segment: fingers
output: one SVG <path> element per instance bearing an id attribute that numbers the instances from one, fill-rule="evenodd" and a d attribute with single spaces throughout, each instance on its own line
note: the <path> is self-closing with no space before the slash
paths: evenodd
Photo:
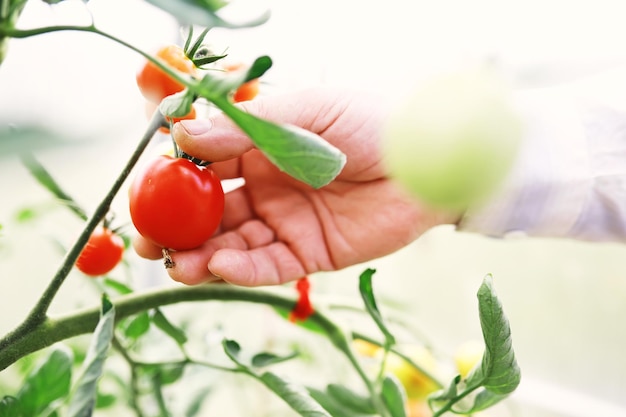
<path id="1" fill-rule="evenodd" d="M 277 242 L 264 247 L 246 251 L 233 249 L 223 249 L 215 253 L 208 262 L 208 269 L 212 275 L 232 284 L 243 286 L 254 286 L 277 285 L 303 277 L 306 273 L 301 263 L 285 244 Z"/>
<path id="2" fill-rule="evenodd" d="M 337 95 L 330 92 L 307 90 L 278 96 L 268 96 L 238 104 L 239 108 L 258 117 L 278 123 L 292 124 L 316 133 L 321 132 L 334 122 L 341 110 L 341 106 L 337 106 L 339 99 Z M 254 147 L 252 141 L 226 116 L 220 112 L 207 119 L 200 119 L 184 120 L 174 125 L 173 130 L 173 136 L 180 148 L 188 154 L 198 158 L 214 162 L 227 161 L 238 157 Z"/>
<path id="3" fill-rule="evenodd" d="M 260 221 L 252 220 L 243 224 L 237 229 L 217 236 L 196 249 L 169 253 L 176 266 L 167 270 L 170 277 L 176 281 L 189 285 L 193 285 L 220 280 L 243 286 L 274 285 L 297 279 L 305 274 L 302 264 L 284 243 L 276 242 L 274 232 Z M 135 249 L 140 256 L 150 259 L 160 259 L 162 250 L 139 236 L 134 242 Z"/>

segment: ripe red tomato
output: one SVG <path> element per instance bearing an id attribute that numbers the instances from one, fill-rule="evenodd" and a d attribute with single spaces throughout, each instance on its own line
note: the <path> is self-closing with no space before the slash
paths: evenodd
<path id="1" fill-rule="evenodd" d="M 94 231 L 79 256 L 76 262 L 76 267 L 85 274 L 91 276 L 98 276 L 106 274 L 116 267 L 122 258 L 124 250 L 124 242 L 122 238 L 111 230 L 102 226 L 98 226 Z"/>
<path id="2" fill-rule="evenodd" d="M 143 96 L 148 100 L 155 103 L 159 103 L 164 98 L 183 90 L 185 86 L 172 78 L 153 63 L 148 60 L 136 75 L 136 82 Z M 190 75 L 196 75 L 197 69 L 191 60 L 185 54 L 182 48 L 176 45 L 167 45 L 157 50 L 156 57 L 161 59 L 168 65 L 174 69 Z"/>
<path id="3" fill-rule="evenodd" d="M 132 181 L 129 191 L 129 203 L 131 219 L 139 234 L 162 248 L 177 250 L 186 250 L 198 247 L 213 235 L 221 221 L 224 209 L 224 194 L 219 177 L 210 168 L 198 166 L 186 158 L 175 158 L 165 155 L 160 155 L 144 167 Z"/>

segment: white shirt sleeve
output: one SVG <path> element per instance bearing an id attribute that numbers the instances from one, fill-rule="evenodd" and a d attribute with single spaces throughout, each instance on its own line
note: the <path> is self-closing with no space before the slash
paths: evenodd
<path id="1" fill-rule="evenodd" d="M 577 239 L 581 240 L 626 242 L 626 69 L 622 68 L 617 70 L 566 85 L 521 92 L 515 98 L 525 126 L 524 139 L 515 164 L 499 188 L 486 201 L 469 209 L 457 229 L 497 237 L 520 235 Z"/>

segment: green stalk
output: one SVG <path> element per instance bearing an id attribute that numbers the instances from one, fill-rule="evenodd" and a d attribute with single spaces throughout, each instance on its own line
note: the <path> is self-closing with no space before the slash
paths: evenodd
<path id="1" fill-rule="evenodd" d="M 127 42 L 107 32 L 102 31 L 92 24 L 87 26 L 69 25 L 58 25 L 42 27 L 31 29 L 18 29 L 4 25 L 0 25 L 0 40 L 4 37 L 21 39 L 48 33 L 66 31 L 74 31 L 91 33 L 104 37 L 113 41 L 134 51 L 153 63 L 172 78 L 184 85 L 189 86 L 191 79 L 172 69 L 157 58 Z"/>
<path id="2" fill-rule="evenodd" d="M 87 222 L 83 230 L 74 244 L 66 254 L 59 268 L 39 299 L 24 321 L 11 332 L 3 337 L 0 341 L 0 357 L 7 351 L 11 351 L 14 345 L 19 345 L 20 339 L 31 333 L 48 325 L 47 312 L 55 296 L 72 269 L 74 264 L 93 231 L 106 215 L 114 198 L 119 191 L 151 139 L 160 126 L 164 118 L 157 110 L 150 121 L 147 129 L 125 166 L 114 182 L 112 186 Z"/>
<path id="3" fill-rule="evenodd" d="M 295 304 L 294 299 L 268 291 L 225 285 L 209 285 L 190 287 L 186 286 L 170 288 L 170 287 L 122 296 L 112 300 L 116 310 L 116 321 L 156 307 L 184 302 L 216 300 L 221 301 L 237 301 L 264 304 L 285 310 L 291 310 Z M 43 321 L 29 328 L 27 332 L 0 351 L 0 372 L 22 357 L 66 339 L 84 334 L 91 333 L 96 326 L 100 316 L 100 305 L 91 308 L 79 310 L 69 314 L 56 317 L 48 317 Z M 343 331 L 327 317 L 318 311 L 308 318 L 320 328 L 339 351 L 343 353 L 372 392 L 374 388 L 356 358 Z"/>

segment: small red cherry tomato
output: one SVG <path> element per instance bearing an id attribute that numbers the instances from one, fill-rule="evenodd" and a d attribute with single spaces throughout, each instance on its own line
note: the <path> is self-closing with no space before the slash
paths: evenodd
<path id="1" fill-rule="evenodd" d="M 136 175 L 129 189 L 129 205 L 131 219 L 139 234 L 161 248 L 176 250 L 186 250 L 198 247 L 213 235 L 221 222 L 224 209 L 224 194 L 219 177 L 210 168 L 198 166 L 186 158 L 175 158 L 165 155 L 160 155 L 150 162 Z"/>
<path id="2" fill-rule="evenodd" d="M 79 256 L 76 262 L 76 267 L 85 274 L 91 276 L 100 276 L 106 274 L 115 268 L 122 259 L 125 246 L 122 238 L 111 230 L 102 226 L 98 226 L 94 231 Z"/>

